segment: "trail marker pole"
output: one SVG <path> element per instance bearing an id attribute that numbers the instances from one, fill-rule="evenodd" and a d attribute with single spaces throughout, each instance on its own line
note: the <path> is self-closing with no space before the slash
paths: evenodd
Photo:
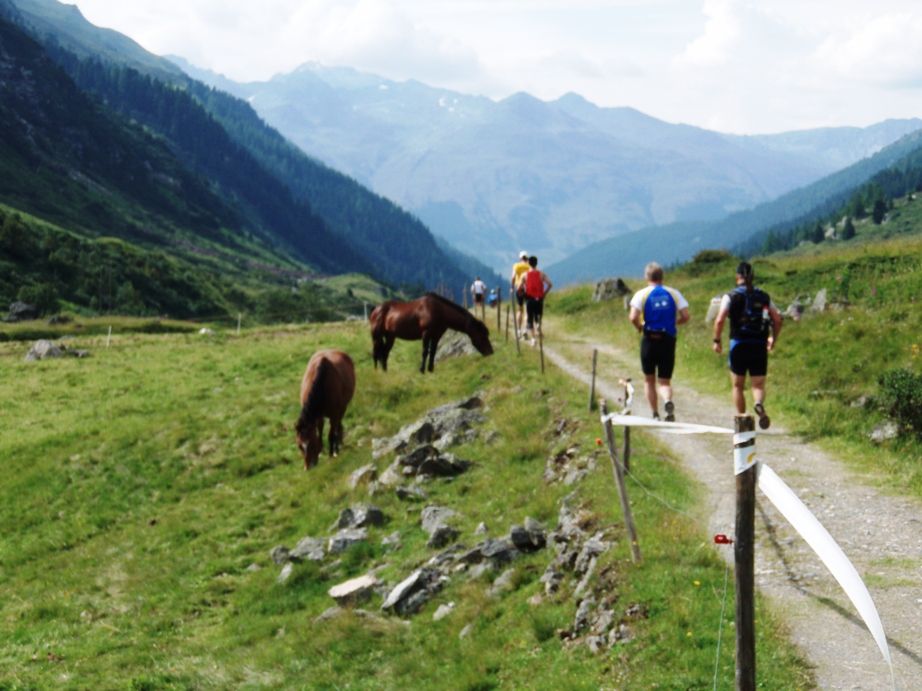
<path id="1" fill-rule="evenodd" d="M 501 287 L 497 287 L 497 300 L 496 304 L 497 312 L 497 333 L 501 332 Z"/>
<path id="2" fill-rule="evenodd" d="M 540 323 L 536 323 L 535 325 L 538 330 L 538 338 L 540 358 L 541 370 L 542 374 L 546 373 L 545 372 L 545 364 L 543 352 L 543 332 L 540 328 Z"/>
<path id="3" fill-rule="evenodd" d="M 363 305 L 364 313 L 364 320 L 368 322 L 368 302 L 364 301 Z"/>
<path id="4" fill-rule="evenodd" d="M 516 326 L 515 330 L 515 339 L 516 347 L 518 355 L 521 355 L 520 342 L 520 335 L 519 330 Z"/>
<path id="5" fill-rule="evenodd" d="M 590 389 L 589 402 L 588 409 L 590 413 L 593 411 L 595 404 L 595 388 L 597 365 L 597 357 L 598 351 L 594 347 L 592 355 L 592 369 Z"/>
<path id="6" fill-rule="evenodd" d="M 509 329 L 510 317 L 511 305 L 507 304 L 506 319 L 505 338 L 505 342 L 508 343 L 509 337 Z"/>
<path id="7" fill-rule="evenodd" d="M 614 431 L 610 421 L 605 421 L 604 427 L 606 442 L 612 464 L 614 476 L 618 492 L 626 529 L 630 543 L 633 563 L 640 563 L 642 559 L 638 537 L 627 492 L 624 476 L 625 471 L 618 459 Z M 604 399 L 599 401 L 600 412 L 603 417 L 608 415 L 607 405 Z"/>
<path id="8" fill-rule="evenodd" d="M 736 468 L 736 534 L 734 546 L 736 601 L 736 691 L 756 691 L 756 667 L 754 613 L 754 538 L 755 516 L 755 493 L 757 481 L 757 464 L 741 472 Z M 738 415 L 733 418 L 736 435 L 755 431 L 754 418 L 750 415 Z M 755 438 L 734 444 L 734 455 L 743 454 L 748 457 L 755 452 Z"/>
<path id="9" fill-rule="evenodd" d="M 630 432 L 631 428 L 626 426 L 624 429 L 623 454 L 623 464 L 626 471 L 630 471 L 630 455 L 631 451 Z M 629 405 L 630 395 L 628 388 L 631 379 L 622 380 L 624 387 L 624 396 L 625 408 L 622 414 L 628 415 L 632 412 Z"/>
<path id="10" fill-rule="evenodd" d="M 111 336 L 112 328 L 113 327 L 109 326 L 106 345 L 107 350 L 109 348 Z"/>
<path id="11" fill-rule="evenodd" d="M 240 335 L 241 327 L 241 320 L 242 316 L 240 312 L 238 312 L 237 337 L 238 336 Z"/>

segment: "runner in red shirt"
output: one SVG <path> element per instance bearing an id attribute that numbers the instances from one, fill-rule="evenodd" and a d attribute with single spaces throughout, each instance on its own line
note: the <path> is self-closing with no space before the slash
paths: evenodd
<path id="1" fill-rule="evenodd" d="M 525 275 L 525 284 L 527 324 L 527 330 L 531 338 L 530 344 L 533 348 L 536 344 L 535 329 L 537 328 L 538 333 L 543 336 L 541 329 L 541 321 L 543 314 L 543 299 L 551 290 L 552 284 L 544 272 L 537 270 L 538 257 L 532 256 L 527 260 L 531 268 Z"/>

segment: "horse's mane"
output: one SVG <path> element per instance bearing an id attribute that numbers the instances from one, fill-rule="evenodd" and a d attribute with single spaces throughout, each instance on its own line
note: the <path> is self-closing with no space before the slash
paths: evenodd
<path id="1" fill-rule="evenodd" d="M 468 328 L 480 332 L 481 335 L 488 336 L 489 330 L 487 326 L 463 307 L 455 302 L 433 291 L 428 291 L 425 296 L 433 298 L 452 309 L 460 315 L 464 316 L 467 320 Z"/>
<path id="2" fill-rule="evenodd" d="M 326 376 L 332 364 L 324 357 L 318 367 L 313 382 L 301 411 L 296 427 L 299 434 L 303 431 L 307 432 L 309 428 L 322 413 L 325 400 Z"/>

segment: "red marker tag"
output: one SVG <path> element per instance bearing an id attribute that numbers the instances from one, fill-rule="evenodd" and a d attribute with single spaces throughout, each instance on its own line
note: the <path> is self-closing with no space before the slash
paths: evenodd
<path id="1" fill-rule="evenodd" d="M 596 440 L 596 444 L 599 446 L 601 446 L 602 442 L 601 438 L 597 438 Z"/>
<path id="2" fill-rule="evenodd" d="M 714 536 L 714 542 L 717 544 L 733 544 L 733 540 L 729 538 L 723 534 L 718 534 Z"/>

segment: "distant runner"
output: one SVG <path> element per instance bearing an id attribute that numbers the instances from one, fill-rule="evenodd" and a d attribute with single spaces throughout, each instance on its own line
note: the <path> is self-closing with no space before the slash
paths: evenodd
<path id="1" fill-rule="evenodd" d="M 661 393 L 665 401 L 665 420 L 669 422 L 675 421 L 671 382 L 674 367 L 677 326 L 690 321 L 689 304 L 678 290 L 663 286 L 664 271 L 659 264 L 652 262 L 645 267 L 645 277 L 649 285 L 635 294 L 630 303 L 630 320 L 643 335 L 640 348 L 641 363 L 644 376 L 644 390 L 655 420 L 659 420 L 657 386 L 657 378 Z"/>
<path id="2" fill-rule="evenodd" d="M 525 251 L 521 251 L 519 257 L 519 261 L 513 265 L 511 280 L 511 287 L 518 303 L 518 311 L 515 317 L 515 327 L 520 337 L 524 335 L 523 324 L 525 300 L 524 292 L 520 297 L 517 290 L 524 279 L 524 276 L 531 268 L 528 262 L 528 255 Z"/>
<path id="3" fill-rule="evenodd" d="M 782 326 L 781 315 L 768 294 L 753 285 L 754 277 L 753 267 L 748 262 L 741 262 L 737 268 L 736 277 L 737 288 L 723 296 L 718 314 L 715 321 L 713 350 L 720 355 L 722 351 L 721 336 L 724 324 L 728 316 L 730 321 L 730 342 L 729 361 L 733 391 L 733 400 L 738 414 L 746 413 L 745 388 L 746 374 L 749 373 L 755 412 L 759 418 L 760 429 L 769 429 L 770 419 L 764 408 L 768 353 L 773 349 Z"/>
<path id="4" fill-rule="evenodd" d="M 485 283 L 478 276 L 471 287 L 471 291 L 475 307 L 476 306 L 482 306 L 487 288 Z"/>
<path id="5" fill-rule="evenodd" d="M 551 290 L 552 284 L 544 272 L 537 270 L 538 258 L 532 255 L 528 260 L 530 270 L 524 275 L 527 324 L 527 330 L 531 339 L 530 344 L 533 348 L 537 343 L 535 335 L 536 329 L 539 335 L 543 336 L 541 324 L 543 313 L 543 304 L 544 298 Z"/>

